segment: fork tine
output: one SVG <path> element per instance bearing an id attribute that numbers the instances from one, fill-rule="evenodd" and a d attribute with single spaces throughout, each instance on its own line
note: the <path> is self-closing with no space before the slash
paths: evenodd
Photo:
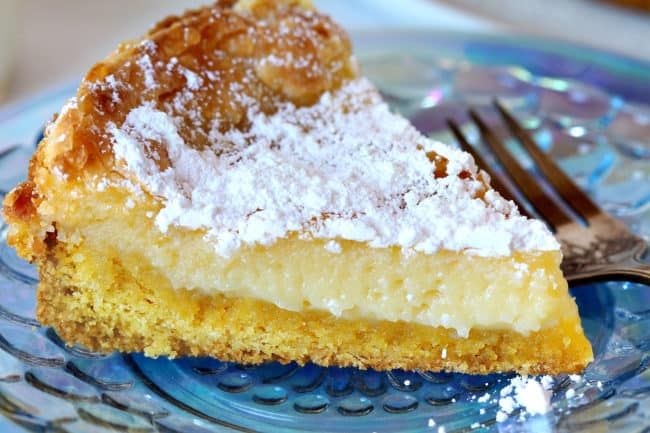
<path id="1" fill-rule="evenodd" d="M 536 180 L 524 169 L 520 165 L 476 112 L 471 108 L 470 115 L 479 128 L 482 136 L 485 141 L 493 151 L 521 191 L 535 209 L 549 224 L 557 229 L 561 226 L 574 223 L 573 219 L 539 186 Z"/>
<path id="2" fill-rule="evenodd" d="M 517 206 L 521 214 L 527 217 L 531 217 L 522 203 L 518 201 L 512 190 L 507 184 L 503 182 L 502 177 L 496 173 L 492 167 L 486 163 L 482 156 L 478 153 L 468 141 L 458 125 L 453 119 L 447 119 L 447 123 L 454 136 L 462 149 L 472 155 L 478 167 L 487 172 L 491 180 L 491 186 L 496 190 L 507 200 L 513 201 Z"/>
<path id="3" fill-rule="evenodd" d="M 511 131 L 531 156 L 551 185 L 557 190 L 559 194 L 573 210 L 588 220 L 592 217 L 605 214 L 579 187 L 578 188 L 575 184 L 555 162 L 543 152 L 539 148 L 530 135 L 520 124 L 504 107 L 499 101 L 495 99 L 494 104 Z"/>

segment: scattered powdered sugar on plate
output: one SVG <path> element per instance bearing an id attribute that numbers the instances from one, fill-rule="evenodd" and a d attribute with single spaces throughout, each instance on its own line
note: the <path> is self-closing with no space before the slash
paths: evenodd
<path id="1" fill-rule="evenodd" d="M 496 416 L 497 422 L 504 422 L 516 409 L 521 409 L 528 415 L 541 415 L 545 414 L 551 410 L 550 399 L 551 401 L 553 380 L 550 376 L 545 376 L 538 380 L 534 378 L 525 376 L 518 376 L 511 379 L 509 384 L 500 390 L 500 397 L 498 401 L 499 409 Z"/>
<path id="2" fill-rule="evenodd" d="M 546 375 L 541 377 L 521 376 L 516 376 L 509 379 L 498 379 L 497 382 L 506 381 L 505 385 L 501 389 L 490 392 L 486 392 L 482 395 L 474 394 L 470 397 L 470 401 L 474 401 L 483 406 L 478 409 L 478 414 L 482 416 L 492 409 L 496 407 L 495 422 L 502 423 L 509 420 L 518 421 L 524 421 L 530 417 L 539 415 L 548 417 L 555 409 L 556 415 L 563 413 L 566 409 L 561 406 L 553 408 L 551 402 L 555 385 L 566 383 L 564 379 Z M 586 383 L 583 375 L 570 375 L 565 379 L 576 385 Z M 571 388 L 565 391 L 563 396 L 568 400 L 585 395 Z M 486 427 L 490 424 L 489 418 L 482 421 L 476 421 L 470 425 L 469 429 L 473 430 Z M 436 428 L 436 421 L 433 417 L 428 419 L 428 428 Z M 600 382 L 594 382 L 598 389 L 602 389 L 604 385 Z"/>
<path id="3" fill-rule="evenodd" d="M 531 416 L 548 414 L 552 412 L 551 400 L 553 395 L 553 390 L 558 379 L 551 376 L 546 375 L 537 378 L 528 376 L 518 376 L 511 378 L 503 388 L 492 393 L 488 392 L 472 400 L 490 407 L 496 405 L 497 409 L 495 417 L 496 422 L 501 423 L 510 419 L 516 414 L 518 420 L 522 421 Z M 571 388 L 564 392 L 563 397 L 568 400 L 582 397 L 585 393 L 578 393 L 575 389 Z M 576 385 L 582 384 L 586 381 L 583 376 L 574 374 L 567 377 L 568 381 Z M 486 414 L 486 408 L 479 408 L 479 415 Z M 596 382 L 595 385 L 602 390 L 603 386 L 601 382 Z M 472 429 L 485 426 L 480 424 L 470 426 Z M 565 409 L 561 407 L 555 409 L 561 413 Z M 564 382 L 560 379 L 558 383 Z"/>
<path id="4" fill-rule="evenodd" d="M 441 249 L 464 251 L 486 256 L 511 254 L 513 250 L 546 250 L 559 248 L 557 242 L 542 223 L 522 217 L 512 205 L 492 190 L 480 197 L 483 185 L 472 158 L 467 154 L 424 137 L 402 117 L 391 112 L 374 87 L 364 78 L 346 83 L 339 91 L 323 94 L 317 104 L 300 108 L 284 102 L 272 116 L 262 113 L 255 101 L 250 101 L 247 115 L 251 128 L 222 132 L 213 127 L 211 148 L 198 149 L 181 139 L 176 118 L 150 104 L 145 104 L 132 110 L 122 125 L 108 125 L 116 157 L 147 191 L 161 200 L 164 206 L 155 217 L 155 224 L 164 232 L 171 226 L 205 230 L 207 239 L 213 242 L 218 253 L 227 258 L 243 245 L 260 244 L 267 245 L 294 232 L 302 236 L 326 239 L 345 239 L 367 243 L 373 247 L 399 246 L 404 251 L 433 253 Z M 151 141 L 165 146 L 171 166 L 161 170 L 150 146 Z M 446 160 L 446 174 L 437 177 L 431 154 Z M 188 70 L 187 86 L 201 85 Z"/>

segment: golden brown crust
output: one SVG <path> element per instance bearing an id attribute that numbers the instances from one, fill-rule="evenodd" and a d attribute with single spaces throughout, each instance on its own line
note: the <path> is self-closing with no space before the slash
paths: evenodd
<path id="1" fill-rule="evenodd" d="M 5 202 L 6 205 L 5 216 L 8 222 L 11 223 L 19 221 L 24 221 L 28 222 L 37 216 L 37 205 L 38 197 L 34 189 L 35 185 L 29 181 L 18 184 L 7 196 Z"/>
<path id="2" fill-rule="evenodd" d="M 553 327 L 526 336 L 507 330 L 472 330 L 468 338 L 457 338 L 453 330 L 414 324 L 362 320 L 346 321 L 323 312 L 291 312 L 262 301 L 220 296 L 210 297 L 183 290 L 142 287 L 114 262 L 110 271 L 117 276 L 114 284 L 91 287 L 74 287 L 62 269 L 47 262 L 41 269 L 41 282 L 38 293 L 38 319 L 44 324 L 53 326 L 68 344 L 78 343 L 97 351 L 144 351 L 148 356 L 169 355 L 213 356 L 223 360 L 252 364 L 273 360 L 283 362 L 295 361 L 301 364 L 311 361 L 324 366 L 351 366 L 381 370 L 398 368 L 436 371 L 441 370 L 483 374 L 498 371 L 517 371 L 523 374 L 548 374 L 581 372 L 592 359 L 591 349 L 582 332 L 577 316 L 566 320 Z M 446 349 L 446 357 L 441 356 L 442 348 Z"/>
<path id="3" fill-rule="evenodd" d="M 44 234 L 37 213 L 37 207 L 41 200 L 41 198 L 35 190 L 35 186 L 33 182 L 27 181 L 19 184 L 10 192 L 6 196 L 3 203 L 3 214 L 10 228 L 7 237 L 7 242 L 16 248 L 19 254 L 26 259 L 30 261 L 34 260 L 36 256 L 41 256 L 45 253 Z"/>

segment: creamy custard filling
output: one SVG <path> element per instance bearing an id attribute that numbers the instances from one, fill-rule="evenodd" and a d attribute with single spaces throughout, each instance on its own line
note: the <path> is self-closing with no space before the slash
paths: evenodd
<path id="1" fill-rule="evenodd" d="M 300 239 L 297 235 L 282 239 L 269 246 L 247 246 L 227 258 L 220 256 L 203 232 L 172 227 L 164 237 L 151 220 L 151 208 L 140 202 L 133 205 L 129 196 L 115 190 L 102 193 L 91 192 L 79 193 L 80 201 L 72 200 L 66 204 L 67 217 L 57 224 L 58 238 L 74 247 L 77 259 L 82 262 L 86 254 L 117 260 L 146 287 L 168 287 L 191 290 L 207 294 L 225 293 L 229 296 L 260 299 L 292 311 L 320 310 L 345 319 L 359 318 L 409 322 L 454 329 L 459 336 L 466 336 L 470 329 L 509 329 L 524 334 L 556 325 L 560 319 L 576 313 L 576 305 L 565 294 L 566 284 L 558 268 L 560 254 L 556 250 L 519 253 L 509 257 L 487 257 L 445 250 L 432 254 L 404 254 L 400 248 L 372 248 L 360 242 L 341 240 Z"/>
<path id="2" fill-rule="evenodd" d="M 152 236 L 138 236 L 139 242 L 135 244 L 126 234 L 122 240 L 114 224 L 100 224 L 90 227 L 85 235 L 86 243 L 92 250 L 100 251 L 107 238 L 119 238 L 121 246 L 117 253 L 125 267 L 136 272 L 143 260 L 156 268 L 172 287 L 195 290 L 208 294 L 226 293 L 230 296 L 247 297 L 264 300 L 291 311 L 322 310 L 342 318 L 366 318 L 382 320 L 412 322 L 455 329 L 463 337 L 473 328 L 513 329 L 523 334 L 556 324 L 558 319 L 574 311 L 574 306 L 565 300 L 562 276 L 556 271 L 559 258 L 557 252 L 542 252 L 517 255 L 510 258 L 484 258 L 445 250 L 433 255 L 420 254 L 404 257 L 398 248 L 374 249 L 352 241 L 339 241 L 341 252 L 330 252 L 322 240 L 307 241 L 294 238 L 278 241 L 275 245 L 244 248 L 231 258 L 225 259 L 217 255 L 200 236 L 172 234 L 172 238 L 162 241 Z M 181 243 L 186 254 L 178 254 Z"/>

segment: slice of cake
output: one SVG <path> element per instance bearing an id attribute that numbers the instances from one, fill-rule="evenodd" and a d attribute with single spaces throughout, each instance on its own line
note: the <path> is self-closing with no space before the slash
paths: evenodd
<path id="1" fill-rule="evenodd" d="M 365 368 L 443 370 L 476 373 L 513 370 L 523 373 L 578 372 L 593 358 L 590 346 L 582 332 L 578 312 L 559 268 L 561 256 L 557 242 L 541 222 L 524 218 L 492 189 L 469 155 L 423 137 L 404 119 L 390 111 L 373 86 L 360 76 L 345 32 L 305 1 L 224 1 L 162 21 L 139 41 L 126 42 L 88 73 L 78 91 L 50 126 L 31 162 L 28 179 L 5 198 L 4 213 L 10 226 L 9 243 L 39 267 L 38 319 L 53 328 L 67 341 L 101 351 L 142 351 L 151 356 L 207 355 L 236 362 L 292 361 Z"/>

